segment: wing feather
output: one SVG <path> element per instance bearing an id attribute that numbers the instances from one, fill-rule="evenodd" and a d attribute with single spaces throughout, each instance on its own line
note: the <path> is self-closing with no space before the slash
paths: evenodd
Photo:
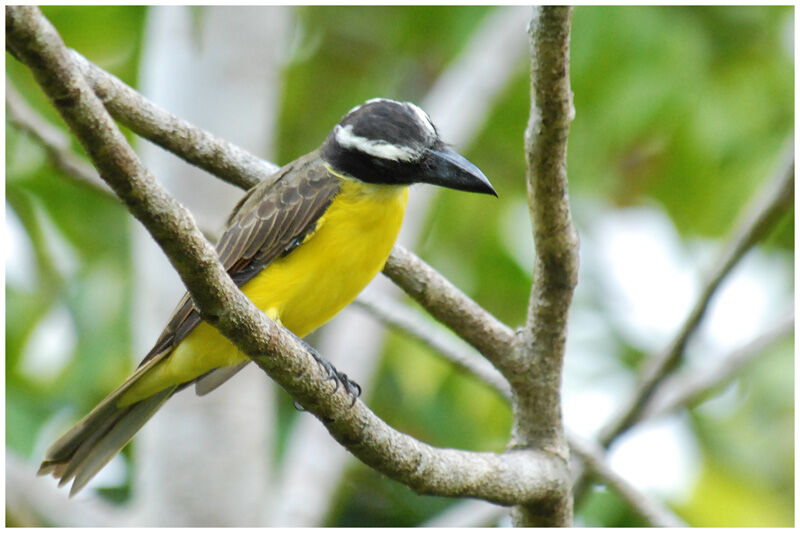
<path id="1" fill-rule="evenodd" d="M 291 163 L 279 171 L 280 175 L 276 180 L 267 180 L 251 189 L 236 206 L 216 247 L 221 262 L 238 286 L 244 285 L 274 260 L 284 255 L 316 230 L 317 223 L 340 189 L 340 181 L 325 169 L 315 152 L 306 156 Z M 155 356 L 171 349 L 187 336 L 201 321 L 199 313 L 195 310 L 188 291 L 182 298 L 160 337 L 140 365 L 144 364 Z"/>

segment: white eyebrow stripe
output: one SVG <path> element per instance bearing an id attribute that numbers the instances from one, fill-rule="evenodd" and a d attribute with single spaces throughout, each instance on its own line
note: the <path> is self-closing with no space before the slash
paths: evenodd
<path id="1" fill-rule="evenodd" d="M 339 145 L 345 148 L 354 149 L 372 156 L 382 159 L 397 161 L 412 161 L 419 158 L 420 152 L 409 147 L 398 146 L 382 141 L 374 140 L 359 136 L 353 133 L 351 125 L 342 126 L 338 124 L 335 128 L 334 137 Z"/>
<path id="2" fill-rule="evenodd" d="M 436 132 L 434 127 L 430 119 L 426 113 L 420 108 L 414 104 L 410 102 L 406 102 L 405 105 L 412 110 L 418 119 L 420 123 L 428 132 L 431 137 L 435 136 Z"/>

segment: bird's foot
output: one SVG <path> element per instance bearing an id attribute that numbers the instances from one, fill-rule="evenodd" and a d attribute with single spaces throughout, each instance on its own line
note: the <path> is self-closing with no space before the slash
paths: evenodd
<path id="1" fill-rule="evenodd" d="M 359 384 L 349 379 L 346 374 L 337 370 L 334 365 L 325 359 L 314 350 L 312 348 L 311 352 L 317 362 L 326 372 L 329 380 L 334 381 L 334 388 L 332 394 L 336 392 L 341 384 L 344 389 L 352 398 L 351 407 L 354 405 L 357 399 L 361 395 L 362 390 Z"/>
<path id="2" fill-rule="evenodd" d="M 316 350 L 303 340 L 298 337 L 298 339 L 311 354 L 317 362 L 327 374 L 327 379 L 334 381 L 334 388 L 332 394 L 336 392 L 341 384 L 344 389 L 352 398 L 351 408 L 362 393 L 362 389 L 360 385 L 354 381 L 350 380 L 346 374 L 337 370 L 334 365 L 321 356 Z"/>

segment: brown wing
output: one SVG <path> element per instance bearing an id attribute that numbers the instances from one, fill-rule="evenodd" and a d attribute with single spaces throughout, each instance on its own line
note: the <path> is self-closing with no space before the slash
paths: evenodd
<path id="1" fill-rule="evenodd" d="M 237 286 L 241 286 L 254 277 L 275 259 L 286 255 L 302 243 L 305 238 L 316 230 L 317 223 L 340 189 L 339 180 L 325 169 L 316 153 L 312 152 L 280 169 L 278 178 L 255 186 L 239 202 L 228 219 L 225 230 L 216 247 L 221 262 Z M 182 298 L 162 334 L 140 365 L 178 344 L 200 323 L 201 319 L 187 292 Z"/>

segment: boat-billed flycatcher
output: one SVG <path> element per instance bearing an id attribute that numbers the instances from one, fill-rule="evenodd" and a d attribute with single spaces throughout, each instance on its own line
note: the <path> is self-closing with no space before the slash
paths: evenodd
<path id="1" fill-rule="evenodd" d="M 318 149 L 282 167 L 274 178 L 252 188 L 236 206 L 216 247 L 221 262 L 244 293 L 270 317 L 301 338 L 323 324 L 354 299 L 384 265 L 400 229 L 411 183 L 426 183 L 468 191 L 496 194 L 488 180 L 477 167 L 445 145 L 427 114 L 414 104 L 374 98 L 347 113 Z M 70 494 L 78 492 L 174 393 L 194 383 L 199 395 L 215 389 L 250 360 L 214 328 L 201 320 L 187 292 L 155 344 L 134 374 L 49 448 L 38 473 L 52 473 L 62 485 L 75 478 Z M 325 364 L 332 376 L 356 394 L 346 377 Z"/>

